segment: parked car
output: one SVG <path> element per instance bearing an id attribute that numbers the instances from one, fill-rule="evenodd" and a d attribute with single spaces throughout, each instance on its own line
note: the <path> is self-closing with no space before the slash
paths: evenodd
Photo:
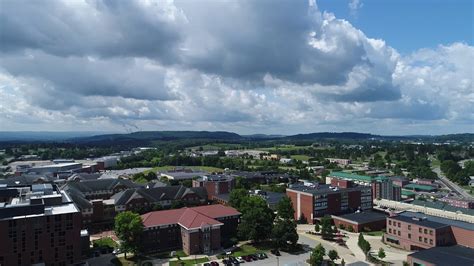
<path id="1" fill-rule="evenodd" d="M 279 251 L 280 250 L 275 249 L 270 251 L 272 252 L 271 253 L 275 255 L 276 256 L 281 256 L 281 255 Z"/>
<path id="2" fill-rule="evenodd" d="M 260 253 L 259 255 L 258 253 L 259 259 L 265 259 L 269 257 L 264 253 Z"/>
<path id="3" fill-rule="evenodd" d="M 243 259 L 247 262 L 251 262 L 252 260 L 252 258 L 251 257 L 247 255 L 248 256 L 243 256 Z"/>
<path id="4" fill-rule="evenodd" d="M 249 255 L 252 259 L 253 260 L 258 260 L 259 259 L 257 255 L 256 254 L 253 254 Z"/>
<path id="5" fill-rule="evenodd" d="M 238 257 L 236 258 L 239 263 L 243 263 L 246 261 L 242 258 L 244 257 Z"/>
<path id="6" fill-rule="evenodd" d="M 203 266 L 211 266 L 211 264 L 209 263 L 204 263 Z"/>
<path id="7" fill-rule="evenodd" d="M 219 266 L 219 263 L 215 261 L 211 261 L 210 264 L 212 266 Z"/>

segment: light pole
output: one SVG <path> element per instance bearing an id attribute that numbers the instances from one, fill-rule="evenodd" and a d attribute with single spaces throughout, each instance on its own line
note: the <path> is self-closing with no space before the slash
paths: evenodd
<path id="1" fill-rule="evenodd" d="M 277 266 L 279 266 L 279 257 L 278 256 L 276 257 L 277 261 Z"/>

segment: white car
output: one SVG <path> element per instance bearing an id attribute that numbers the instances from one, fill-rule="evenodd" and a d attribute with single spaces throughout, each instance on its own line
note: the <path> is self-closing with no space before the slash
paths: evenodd
<path id="1" fill-rule="evenodd" d="M 238 257 L 236 258 L 239 263 L 245 263 L 245 261 L 242 257 Z"/>

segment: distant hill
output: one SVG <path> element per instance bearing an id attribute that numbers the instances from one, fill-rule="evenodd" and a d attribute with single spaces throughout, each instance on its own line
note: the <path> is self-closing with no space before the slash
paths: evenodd
<path id="1" fill-rule="evenodd" d="M 243 139 L 243 137 L 235 133 L 220 131 L 213 132 L 207 131 L 142 131 L 126 134 L 116 134 L 100 135 L 88 137 L 70 139 L 69 141 L 80 143 L 114 142 L 121 142 L 119 143 L 130 142 L 143 143 L 157 140 L 168 141 L 184 139 L 199 139 L 222 140 L 238 140 Z"/>
<path id="2" fill-rule="evenodd" d="M 435 136 L 426 135 L 406 136 L 385 136 L 366 133 L 348 132 L 324 132 L 292 135 L 288 136 L 259 134 L 247 135 L 240 135 L 235 133 L 223 131 L 140 131 L 138 132 L 118 134 L 106 134 L 95 132 L 0 132 L 0 142 L 13 142 L 17 143 L 28 142 L 46 142 L 55 141 L 71 143 L 98 145 L 120 145 L 133 146 L 148 145 L 155 141 L 194 140 L 231 141 L 233 142 L 246 141 L 259 141 L 272 140 L 281 142 L 290 141 L 307 141 L 330 140 L 380 140 L 432 142 L 438 142 L 442 143 L 450 141 L 461 142 L 474 142 L 474 134 L 470 133 L 441 135 Z"/>
<path id="3" fill-rule="evenodd" d="M 78 131 L 65 131 L 61 132 L 45 131 L 0 131 L 0 141 L 60 141 L 73 138 L 87 137 L 102 134 L 107 134 L 111 132 L 102 132 L 82 131 L 84 132 Z"/>
<path id="4" fill-rule="evenodd" d="M 316 133 L 300 134 L 289 136 L 284 137 L 283 139 L 292 140 L 308 140 L 329 139 L 344 139 L 355 140 L 376 139 L 380 139 L 385 138 L 379 135 L 375 135 L 366 133 L 346 132 L 319 132 L 321 133 Z"/>

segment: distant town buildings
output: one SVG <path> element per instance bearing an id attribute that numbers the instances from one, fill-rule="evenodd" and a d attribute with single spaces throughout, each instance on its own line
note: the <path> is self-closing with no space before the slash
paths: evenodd
<path id="1" fill-rule="evenodd" d="M 439 201 L 447 203 L 452 206 L 460 208 L 470 209 L 474 209 L 474 200 L 460 198 L 454 197 L 443 197 L 445 198 L 440 198 Z"/>
<path id="2" fill-rule="evenodd" d="M 370 186 L 372 190 L 372 195 L 373 199 L 377 198 L 393 200 L 397 201 L 401 200 L 401 187 L 393 185 L 393 181 L 389 178 L 384 176 L 374 176 L 360 175 L 343 172 L 331 172 L 326 179 L 326 183 L 336 184 L 333 182 L 339 182 L 336 180 L 348 180 L 360 185 L 366 186 Z"/>
<path id="3" fill-rule="evenodd" d="M 197 178 L 210 174 L 208 172 L 200 171 L 195 171 L 191 169 L 174 169 L 176 170 L 172 170 L 159 173 L 159 176 L 165 178 L 169 180 L 183 180 Z"/>
<path id="4" fill-rule="evenodd" d="M 235 186 L 235 180 L 233 176 L 227 175 L 206 175 L 192 181 L 193 187 L 203 187 L 207 192 L 208 199 L 211 200 L 216 196 L 223 194 L 228 194 Z"/>
<path id="5" fill-rule="evenodd" d="M 326 160 L 327 160 L 331 163 L 335 163 L 341 166 L 347 166 L 353 162 L 349 159 L 333 158 L 326 158 Z"/>

